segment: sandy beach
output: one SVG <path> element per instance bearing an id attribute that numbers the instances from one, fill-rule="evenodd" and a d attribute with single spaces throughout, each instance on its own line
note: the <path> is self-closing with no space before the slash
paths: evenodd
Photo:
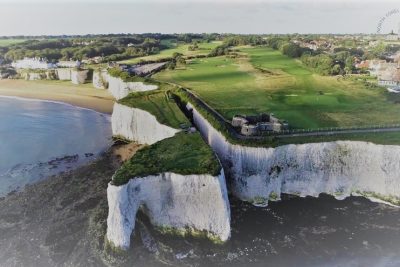
<path id="1" fill-rule="evenodd" d="M 114 99 L 110 93 L 106 90 L 98 89 L 94 88 L 91 84 L 75 85 L 68 81 L 47 81 L 43 80 L 39 81 L 11 80 L 8 79 L 4 80 L 0 80 L 0 95 L 7 96 L 13 96 L 46 100 L 59 101 L 86 108 L 92 109 L 99 112 L 111 114 L 113 106 Z"/>

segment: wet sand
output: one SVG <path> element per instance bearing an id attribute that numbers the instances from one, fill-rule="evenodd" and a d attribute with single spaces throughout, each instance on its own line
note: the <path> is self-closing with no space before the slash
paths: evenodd
<path id="1" fill-rule="evenodd" d="M 45 81 L 47 80 L 37 81 L 13 80 L 6 79 L 4 80 L 0 80 L 0 95 L 5 96 L 12 96 L 45 100 L 65 102 L 66 103 L 81 107 L 95 110 L 99 112 L 111 114 L 112 112 L 113 104 L 115 99 L 112 96 L 107 90 L 93 88 L 92 84 L 75 85 L 68 81 Z"/>

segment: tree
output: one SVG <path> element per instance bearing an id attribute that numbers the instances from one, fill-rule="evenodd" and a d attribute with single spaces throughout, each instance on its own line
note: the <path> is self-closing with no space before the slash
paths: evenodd
<path id="1" fill-rule="evenodd" d="M 176 63 L 174 61 L 170 61 L 167 65 L 167 68 L 171 70 L 175 69 L 176 67 Z"/>
<path id="2" fill-rule="evenodd" d="M 339 64 L 335 64 L 332 68 L 331 73 L 333 75 L 337 75 L 341 74 L 341 72 L 342 70 L 340 65 Z"/>
<path id="3" fill-rule="evenodd" d="M 185 60 L 182 56 L 179 56 L 175 59 L 177 64 L 182 65 L 186 65 L 186 61 Z"/>
<path id="4" fill-rule="evenodd" d="M 172 55 L 172 58 L 176 59 L 178 57 L 182 56 L 183 54 L 176 52 L 175 51 Z"/>
<path id="5" fill-rule="evenodd" d="M 345 70 L 346 74 L 349 74 L 353 72 L 354 68 L 354 58 L 351 56 L 349 56 L 345 61 Z"/>
<path id="6" fill-rule="evenodd" d="M 291 42 L 290 42 L 282 44 L 280 49 L 282 53 L 290 57 L 295 58 L 300 57 L 302 54 L 302 50 L 300 46 Z"/>

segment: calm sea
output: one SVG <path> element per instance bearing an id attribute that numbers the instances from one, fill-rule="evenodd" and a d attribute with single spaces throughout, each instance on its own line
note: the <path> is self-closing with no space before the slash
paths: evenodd
<path id="1" fill-rule="evenodd" d="M 32 100 L 16 98 L 0 97 L 0 197 L 14 190 L 20 189 L 25 185 L 72 168 L 92 160 L 108 147 L 111 142 L 111 133 L 110 116 L 86 109 L 79 108 L 71 105 L 47 101 Z"/>

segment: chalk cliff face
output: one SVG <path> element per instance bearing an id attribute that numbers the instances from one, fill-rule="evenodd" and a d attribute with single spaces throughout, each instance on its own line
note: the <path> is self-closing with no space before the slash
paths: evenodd
<path id="1" fill-rule="evenodd" d="M 159 123 L 155 116 L 143 110 L 129 107 L 116 103 L 115 102 L 112 117 L 112 129 L 113 135 L 120 136 L 130 140 L 135 141 L 142 144 L 152 144 L 158 141 L 174 136 L 179 130 L 170 127 Z"/>
<path id="2" fill-rule="evenodd" d="M 31 72 L 33 73 L 27 73 L 24 75 L 26 80 L 41 80 L 46 79 L 46 74 L 44 73 L 37 73 Z"/>
<path id="3" fill-rule="evenodd" d="M 92 82 L 94 87 L 98 89 L 104 89 L 108 86 L 106 86 L 107 82 L 107 75 L 106 71 L 94 71 L 93 74 L 93 78 Z"/>
<path id="4" fill-rule="evenodd" d="M 135 227 L 135 219 L 137 211 L 141 206 L 150 219 L 153 225 L 157 226 L 162 230 L 176 231 L 183 234 L 190 233 L 202 233 L 210 238 L 226 242 L 230 235 L 230 210 L 223 171 L 218 177 L 207 175 L 183 175 L 168 173 L 140 178 L 131 179 L 127 184 L 120 186 L 109 185 L 107 191 L 109 210 L 107 222 L 107 240 L 116 247 L 124 249 L 129 248 L 131 234 Z"/>
<path id="5" fill-rule="evenodd" d="M 195 109 L 189 103 L 188 108 L 193 110 L 194 123 L 199 127 L 201 133 L 217 154 L 224 165 L 225 169 L 232 176 L 232 189 L 234 194 L 243 200 L 249 201 L 257 205 L 267 205 L 268 200 L 278 200 L 281 193 L 295 194 L 301 196 L 317 196 L 321 193 L 328 193 L 340 199 L 355 193 L 397 204 L 400 196 L 400 146 L 377 145 L 365 142 L 340 141 L 323 143 L 316 143 L 297 145 L 288 145 L 275 148 L 249 147 L 230 144 L 221 133 L 214 129 L 208 121 Z"/>
<path id="6" fill-rule="evenodd" d="M 55 71 L 57 72 L 57 76 L 59 80 L 66 80 L 70 81 L 71 79 L 71 69 L 69 68 L 59 68 Z"/>
<path id="7" fill-rule="evenodd" d="M 51 70 L 46 70 L 48 71 L 34 72 L 23 72 L 21 73 L 21 77 L 26 80 L 31 80 L 29 81 L 38 80 L 53 80 L 57 79 L 57 75 L 56 75 L 55 71 Z"/>
<path id="8" fill-rule="evenodd" d="M 126 82 L 122 81 L 122 79 L 114 77 L 107 75 L 108 87 L 108 89 L 113 96 L 118 100 L 123 98 L 125 97 L 131 92 L 149 91 L 158 89 L 158 86 L 154 85 L 147 85 L 142 82 Z"/>
<path id="9" fill-rule="evenodd" d="M 89 71 L 87 70 L 76 70 L 72 69 L 71 72 L 71 82 L 74 84 L 81 84 L 85 83 L 86 79 L 87 79 Z"/>

